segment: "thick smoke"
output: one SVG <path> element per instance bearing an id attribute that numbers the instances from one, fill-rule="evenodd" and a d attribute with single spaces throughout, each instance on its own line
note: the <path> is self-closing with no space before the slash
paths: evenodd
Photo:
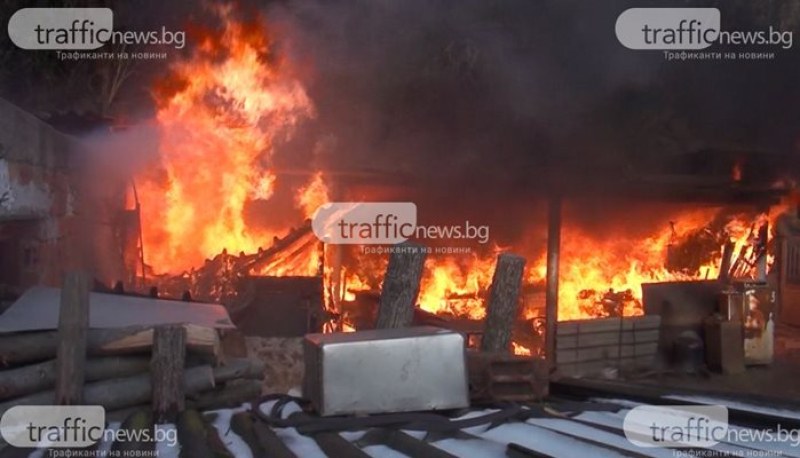
<path id="1" fill-rule="evenodd" d="M 273 166 L 284 172 L 275 202 L 291 202 L 291 192 L 307 178 L 302 171 L 323 168 L 353 198 L 411 199 L 420 206 L 420 218 L 432 222 L 473 220 L 491 224 L 500 244 L 518 239 L 529 227 L 529 220 L 545 220 L 542 198 L 548 189 L 566 181 L 570 193 L 586 184 L 593 190 L 612 188 L 626 177 L 687 167 L 714 170 L 715 155 L 702 155 L 693 163 L 683 164 L 683 153 L 707 149 L 763 153 L 765 162 L 797 153 L 800 88 L 800 61 L 797 50 L 768 49 L 777 55 L 774 60 L 666 61 L 661 52 L 630 51 L 618 43 L 614 33 L 615 20 L 625 8 L 648 6 L 715 6 L 721 9 L 724 28 L 731 30 L 798 29 L 800 10 L 792 0 L 765 2 L 712 0 L 708 2 L 666 1 L 396 0 L 279 0 L 266 3 L 251 1 L 235 2 L 248 18 L 254 9 L 263 9 L 278 52 L 302 81 L 316 108 L 316 118 L 303 124 L 292 138 L 277 147 Z M 190 41 L 196 28 L 218 29 L 218 16 L 200 2 L 145 2 L 113 4 L 118 27 L 137 30 L 163 26 L 188 30 Z M 123 88 L 114 115 L 135 124 L 153 116 L 150 90 L 167 71 L 168 61 L 141 65 Z M 619 220 L 627 227 L 665 224 L 668 216 L 654 218 L 665 211 L 604 204 L 579 205 L 572 220 L 600 226 Z M 3 80 L 3 96 L 11 98 L 34 85 L 39 99 L 62 100 L 63 107 L 78 106 L 85 79 L 77 70 L 76 87 L 37 81 L 41 71 L 33 70 Z M 124 143 L 137 146 L 134 128 Z M 279 208 L 270 208 L 270 219 L 285 213 Z M 191 45 L 180 54 L 191 55 Z"/>
<path id="2" fill-rule="evenodd" d="M 666 61 L 661 52 L 630 51 L 618 43 L 613 30 L 618 14 L 631 6 L 687 6 L 685 2 L 651 5 L 640 2 L 530 1 L 343 1 L 293 0 L 269 8 L 269 17 L 285 39 L 286 53 L 308 72 L 303 76 L 319 114 L 284 150 L 283 159 L 343 171 L 377 171 L 380 184 L 406 184 L 400 195 L 418 203 L 422 215 L 458 219 L 470 214 L 489 221 L 512 241 L 525 226 L 519 220 L 544 219 L 540 198 L 546 188 L 568 181 L 572 187 L 591 182 L 593 189 L 612 188 L 626 176 L 692 167 L 714 169 L 706 164 L 684 164 L 683 154 L 708 148 L 785 155 L 794 151 L 797 136 L 799 63 L 796 50 L 777 50 L 774 61 Z M 754 6 L 746 2 L 720 2 L 725 29 L 795 28 L 797 14 L 788 2 Z M 663 225 L 669 219 L 658 211 L 615 210 L 607 203 L 578 208 L 579 219 L 607 224 L 637 216 L 638 226 Z M 313 147 L 323 137 L 327 148 Z"/>

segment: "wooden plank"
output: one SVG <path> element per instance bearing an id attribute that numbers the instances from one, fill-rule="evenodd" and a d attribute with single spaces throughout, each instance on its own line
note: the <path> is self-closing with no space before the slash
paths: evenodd
<path id="1" fill-rule="evenodd" d="M 420 245 L 409 242 L 405 242 L 394 246 L 389 261 L 382 286 L 376 323 L 376 328 L 380 329 L 406 327 L 412 325 L 415 304 L 419 293 L 421 277 L 427 252 L 425 248 Z"/>
<path id="2" fill-rule="evenodd" d="M 90 277 L 84 272 L 71 272 L 66 275 L 61 292 L 61 302 L 59 316 L 58 336 L 59 340 L 57 351 L 55 393 L 55 402 L 62 405 L 81 404 L 83 399 L 83 388 L 85 377 L 84 369 L 87 351 L 87 336 L 89 324 L 89 293 Z"/>
<path id="3" fill-rule="evenodd" d="M 179 412 L 183 411 L 185 407 L 185 395 L 183 389 L 184 364 L 186 357 L 186 330 L 180 326 L 160 326 L 155 329 L 153 337 L 153 348 L 151 364 L 152 402 L 154 416 L 157 423 L 174 423 Z"/>
<path id="4" fill-rule="evenodd" d="M 487 352 L 506 352 L 510 349 L 512 332 L 518 313 L 519 297 L 526 259 L 521 256 L 509 253 L 504 253 L 498 256 L 490 290 L 490 295 L 488 300 L 484 334 L 481 340 L 481 350 Z"/>

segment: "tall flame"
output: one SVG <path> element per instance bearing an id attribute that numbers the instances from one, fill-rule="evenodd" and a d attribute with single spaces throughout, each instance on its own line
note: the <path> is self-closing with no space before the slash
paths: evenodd
<path id="1" fill-rule="evenodd" d="M 313 106 L 305 91 L 271 52 L 272 44 L 264 26 L 257 19 L 249 24 L 234 20 L 230 6 L 218 9 L 224 26 L 218 34 L 204 34 L 191 58 L 173 62 L 170 75 L 153 91 L 158 103 L 157 120 L 160 132 L 161 175 L 150 173 L 147 181 L 140 186 L 144 224 L 143 233 L 147 263 L 162 271 L 174 272 L 199 265 L 206 258 L 224 250 L 252 252 L 267 245 L 277 234 L 247 223 L 245 216 L 247 205 L 252 201 L 270 199 L 278 178 L 269 167 L 276 139 L 291 136 L 297 123 L 314 115 Z M 300 200 L 303 208 L 312 203 Z"/>

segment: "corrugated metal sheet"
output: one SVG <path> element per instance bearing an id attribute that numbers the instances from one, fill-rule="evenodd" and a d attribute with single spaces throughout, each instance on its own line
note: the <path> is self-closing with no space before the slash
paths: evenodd
<path id="1" fill-rule="evenodd" d="M 199 326 L 215 328 L 235 328 L 225 308 L 217 304 L 165 300 L 146 297 L 99 293 L 91 292 L 90 297 L 90 328 L 109 328 L 139 326 L 152 326 L 164 324 L 193 324 Z M 57 329 L 61 289 L 38 286 L 28 290 L 0 316 L 0 333 L 49 330 Z"/>

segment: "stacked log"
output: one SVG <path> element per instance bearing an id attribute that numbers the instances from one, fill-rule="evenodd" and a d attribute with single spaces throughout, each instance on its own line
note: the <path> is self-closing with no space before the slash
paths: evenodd
<path id="1" fill-rule="evenodd" d="M 263 363 L 242 358 L 224 359 L 218 330 L 189 324 L 167 324 L 155 327 L 139 327 L 104 329 L 88 329 L 88 283 L 86 274 L 76 273 L 67 276 L 62 289 L 59 329 L 55 331 L 27 332 L 0 335 L 0 415 L 14 405 L 82 404 L 103 406 L 108 411 L 150 405 L 152 417 L 158 422 L 175 422 L 179 414 L 189 406 L 208 410 L 241 404 L 259 397 L 264 370 Z"/>

